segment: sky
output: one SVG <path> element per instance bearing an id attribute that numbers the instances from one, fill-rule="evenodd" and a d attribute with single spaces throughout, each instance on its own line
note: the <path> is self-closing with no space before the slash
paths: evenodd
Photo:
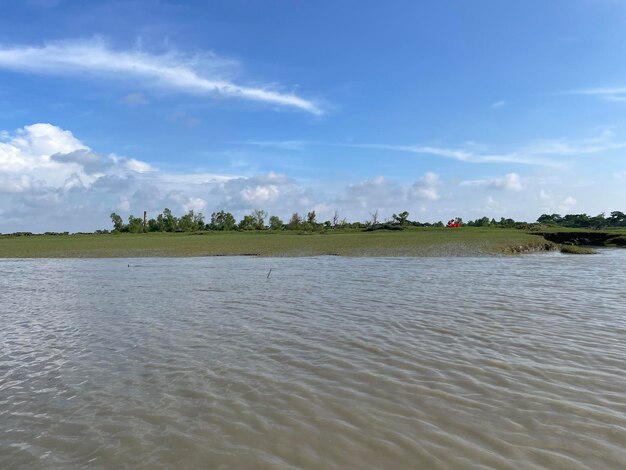
<path id="1" fill-rule="evenodd" d="M 534 221 L 543 213 L 603 213 L 626 208 L 626 2 L 611 0 L 448 1 L 394 2 L 275 0 L 174 1 L 0 0 L 0 231 L 90 231 L 111 227 L 110 213 L 156 216 L 166 206 L 179 216 L 190 209 L 206 215 L 225 209 L 239 218 L 257 208 L 286 219 L 294 212 L 316 211 L 319 221 L 330 219 L 335 211 L 349 220 L 368 221 L 376 211 L 381 221 L 407 209 L 410 219 L 429 222 L 487 217 Z"/>

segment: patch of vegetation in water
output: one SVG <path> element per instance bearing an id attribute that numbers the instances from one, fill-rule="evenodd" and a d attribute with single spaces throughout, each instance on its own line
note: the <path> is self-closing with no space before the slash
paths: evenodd
<path id="1" fill-rule="evenodd" d="M 568 254 L 594 254 L 597 252 L 596 251 L 590 248 L 581 246 L 573 245 L 563 245 L 561 248 L 561 253 Z"/>

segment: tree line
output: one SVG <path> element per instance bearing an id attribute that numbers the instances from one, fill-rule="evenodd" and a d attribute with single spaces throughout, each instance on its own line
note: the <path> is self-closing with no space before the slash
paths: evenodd
<path id="1" fill-rule="evenodd" d="M 295 211 L 286 222 L 276 215 L 269 216 L 265 210 L 254 210 L 237 221 L 232 213 L 222 210 L 211 214 L 210 220 L 207 221 L 202 213 L 196 213 L 192 210 L 179 217 L 175 216 L 170 209 L 166 208 L 157 217 L 146 220 L 130 214 L 126 223 L 121 216 L 116 213 L 110 215 L 113 226 L 113 232 L 141 233 L 150 232 L 189 232 L 210 230 L 219 231 L 286 230 L 319 231 L 342 228 L 363 229 L 404 228 L 410 226 L 445 226 L 441 221 L 433 224 L 408 221 L 409 212 L 405 211 L 398 214 L 393 214 L 392 218 L 383 222 L 379 222 L 378 211 L 371 214 L 371 219 L 364 222 L 348 222 L 346 218 L 341 218 L 336 210 L 331 219 L 321 222 L 317 220 L 317 215 L 314 210 L 309 212 L 304 216 Z"/>
<path id="2" fill-rule="evenodd" d="M 286 222 L 276 215 L 269 216 L 266 211 L 257 209 L 237 220 L 232 213 L 223 210 L 212 213 L 209 220 L 205 220 L 205 216 L 192 210 L 179 217 L 175 216 L 170 209 L 166 208 L 156 218 L 146 219 L 130 215 L 126 224 L 120 215 L 112 213 L 113 232 L 143 233 L 148 232 L 177 232 L 214 231 L 294 230 L 311 232 L 335 229 L 363 229 L 368 231 L 381 230 L 402 230 L 408 227 L 446 227 L 442 221 L 432 223 L 409 220 L 409 211 L 399 212 L 384 220 L 380 220 L 378 211 L 372 212 L 368 221 L 348 222 L 346 218 L 341 218 L 336 210 L 331 219 L 322 222 L 318 221 L 316 211 L 310 211 L 304 217 L 295 211 Z M 465 222 L 460 218 L 453 219 L 460 226 L 515 228 L 526 229 L 538 224 L 517 221 L 503 217 L 499 220 L 492 218 L 485 217 Z M 559 217 L 542 215 L 537 222 L 544 224 L 550 224 L 557 220 L 570 220 L 572 216 Z M 548 221 L 545 217 L 554 217 Z"/>
<path id="3" fill-rule="evenodd" d="M 401 230 L 411 226 L 416 227 L 445 227 L 442 221 L 432 223 L 409 220 L 409 211 L 400 212 L 381 222 L 377 211 L 370 214 L 370 219 L 364 222 L 349 222 L 335 211 L 331 219 L 323 222 L 318 221 L 316 211 L 309 211 L 305 217 L 296 212 L 286 221 L 275 215 L 268 216 L 265 210 L 254 210 L 237 221 L 232 213 L 222 210 L 211 214 L 210 220 L 207 221 L 202 213 L 196 213 L 192 210 L 179 217 L 175 216 L 170 209 L 166 208 L 157 217 L 147 220 L 130 214 L 126 224 L 120 215 L 112 213 L 113 232 L 143 233 L 148 232 L 172 232 L 219 231 L 290 230 L 307 231 L 311 232 L 342 228 L 363 229 L 370 231 L 383 229 L 392 230 Z M 460 218 L 453 219 L 459 226 L 490 227 L 528 229 L 545 225 L 573 228 L 592 228 L 597 229 L 626 227 L 626 214 L 619 211 L 612 211 L 608 217 L 603 213 L 596 216 L 589 216 L 585 214 L 570 214 L 562 216 L 558 214 L 542 214 L 534 224 L 503 217 L 499 219 L 485 217 L 465 222 Z"/>
<path id="4" fill-rule="evenodd" d="M 203 213 L 196 213 L 192 210 L 179 217 L 174 216 L 170 209 L 166 208 L 157 217 L 145 220 L 130 214 L 126 224 L 120 215 L 112 213 L 110 217 L 113 224 L 113 232 L 141 233 L 146 232 L 187 232 L 211 230 L 216 231 L 231 231 L 238 230 L 242 231 L 261 230 L 304 230 L 313 231 L 327 228 L 354 227 L 354 224 L 350 224 L 344 219 L 339 221 L 338 214 L 334 216 L 333 221 L 318 222 L 315 210 L 308 213 L 306 217 L 301 216 L 297 213 L 293 213 L 290 219 L 286 222 L 276 215 L 269 216 L 265 210 L 255 210 L 244 216 L 241 220 L 237 221 L 232 213 L 222 210 L 211 214 L 210 220 L 206 221 Z"/>
<path id="5" fill-rule="evenodd" d="M 562 216 L 558 214 L 542 214 L 537 221 L 542 224 L 552 225 L 573 228 L 592 228 L 596 229 L 609 228 L 622 228 L 626 227 L 626 214 L 620 211 L 612 211 L 608 217 L 603 213 L 595 216 L 590 216 L 586 214 L 570 214 Z"/>

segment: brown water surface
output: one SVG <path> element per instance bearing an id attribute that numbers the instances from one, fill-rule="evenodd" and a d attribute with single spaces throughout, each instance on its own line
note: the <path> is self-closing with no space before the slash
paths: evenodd
<path id="1" fill-rule="evenodd" d="M 500 258 L 316 258 L 284 259 L 224 258 L 107 260 L 0 260 L 0 468 L 46 469 L 51 468 L 294 468 L 315 469 L 380 468 L 587 469 L 624 468 L 626 457 L 626 251 L 606 250 L 595 256 L 580 257 L 549 254 Z"/>

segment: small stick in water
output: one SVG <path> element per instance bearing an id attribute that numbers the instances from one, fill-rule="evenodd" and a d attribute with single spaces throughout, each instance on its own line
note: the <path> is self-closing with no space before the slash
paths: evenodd
<path id="1" fill-rule="evenodd" d="M 272 271 L 272 269 L 271 267 L 268 273 L 267 278 L 268 279 L 269 279 Z"/>

